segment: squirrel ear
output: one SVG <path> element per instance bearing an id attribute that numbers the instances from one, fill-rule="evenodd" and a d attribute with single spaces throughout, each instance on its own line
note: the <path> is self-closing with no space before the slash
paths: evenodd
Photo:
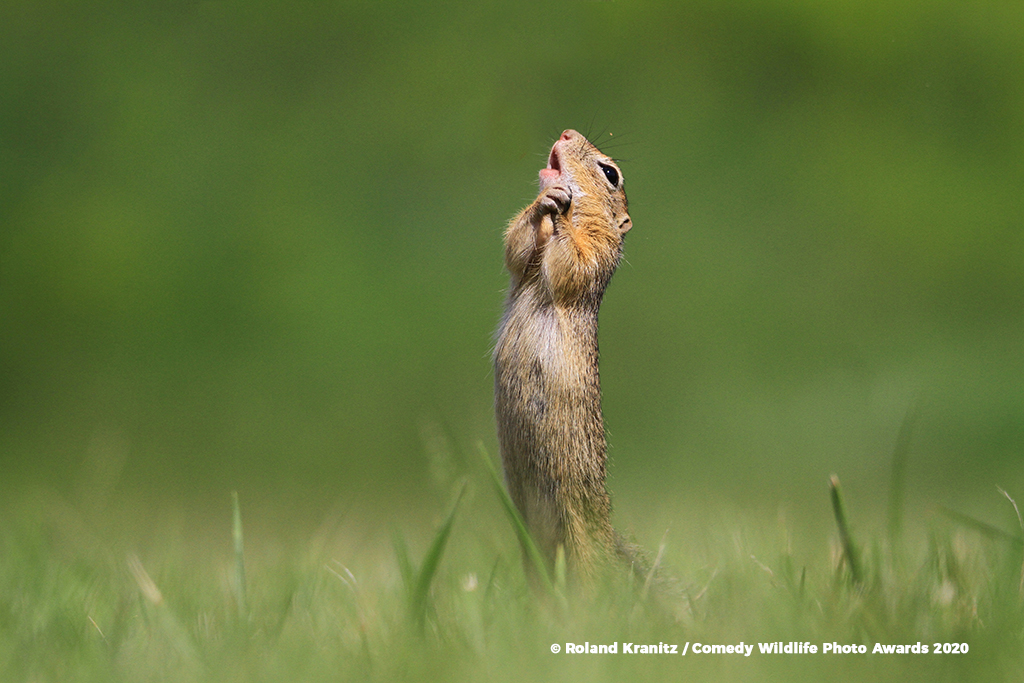
<path id="1" fill-rule="evenodd" d="M 619 224 L 618 229 L 621 235 L 623 235 L 631 229 L 632 225 L 631 219 L 627 213 L 622 219 Z"/>

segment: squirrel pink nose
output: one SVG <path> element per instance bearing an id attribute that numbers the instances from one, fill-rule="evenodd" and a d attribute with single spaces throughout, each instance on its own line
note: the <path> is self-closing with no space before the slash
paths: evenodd
<path id="1" fill-rule="evenodd" d="M 576 133 L 574 130 L 568 129 L 562 132 L 560 139 L 563 140 L 570 140 Z"/>

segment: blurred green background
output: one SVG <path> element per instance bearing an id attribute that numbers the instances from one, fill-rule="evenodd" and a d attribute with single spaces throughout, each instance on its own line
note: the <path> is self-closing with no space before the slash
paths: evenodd
<path id="1" fill-rule="evenodd" d="M 884 501 L 895 437 L 909 405 L 920 406 L 908 462 L 909 506 L 945 503 L 976 515 L 1004 505 L 993 485 L 1024 495 L 1024 18 L 1019 2 L 818 2 L 774 0 L 677 3 L 49 2 L 0 5 L 0 492 L 50 491 L 83 505 L 126 499 L 224 511 L 231 488 L 263 516 L 315 520 L 341 501 L 357 500 L 400 515 L 429 497 L 430 454 L 442 451 L 467 468 L 479 440 L 495 455 L 489 355 L 504 292 L 501 235 L 506 220 L 535 197 L 537 172 L 562 128 L 579 128 L 622 162 L 635 227 L 601 313 L 602 380 L 617 509 L 625 520 L 678 501 L 715 507 L 810 505 L 827 517 L 826 476 L 838 471 L 854 505 Z"/>

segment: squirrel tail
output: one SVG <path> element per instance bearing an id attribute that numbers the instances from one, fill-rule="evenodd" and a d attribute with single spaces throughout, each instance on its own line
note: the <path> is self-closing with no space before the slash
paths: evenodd
<path id="1" fill-rule="evenodd" d="M 632 584 L 635 588 L 639 605 L 643 604 L 651 613 L 669 621 L 678 622 L 689 609 L 689 602 L 679 581 L 660 565 L 661 553 L 652 561 L 648 553 L 639 545 L 627 540 L 616 532 L 615 537 L 615 553 L 622 562 L 626 564 Z"/>

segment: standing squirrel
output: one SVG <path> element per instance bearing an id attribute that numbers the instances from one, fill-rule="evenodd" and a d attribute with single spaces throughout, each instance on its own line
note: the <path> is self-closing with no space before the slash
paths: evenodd
<path id="1" fill-rule="evenodd" d="M 607 447 L 602 415 L 598 365 L 598 312 L 605 290 L 621 258 L 624 235 L 631 227 L 622 175 L 615 163 L 575 130 L 565 130 L 552 147 L 546 167 L 540 170 L 540 195 L 511 221 L 505 234 L 505 265 L 510 274 L 510 286 L 495 346 L 495 406 L 502 462 L 509 492 L 550 569 L 560 546 L 564 549 L 567 570 L 584 583 L 592 582 L 618 556 L 630 555 L 611 527 L 611 502 L 605 486 Z"/>

